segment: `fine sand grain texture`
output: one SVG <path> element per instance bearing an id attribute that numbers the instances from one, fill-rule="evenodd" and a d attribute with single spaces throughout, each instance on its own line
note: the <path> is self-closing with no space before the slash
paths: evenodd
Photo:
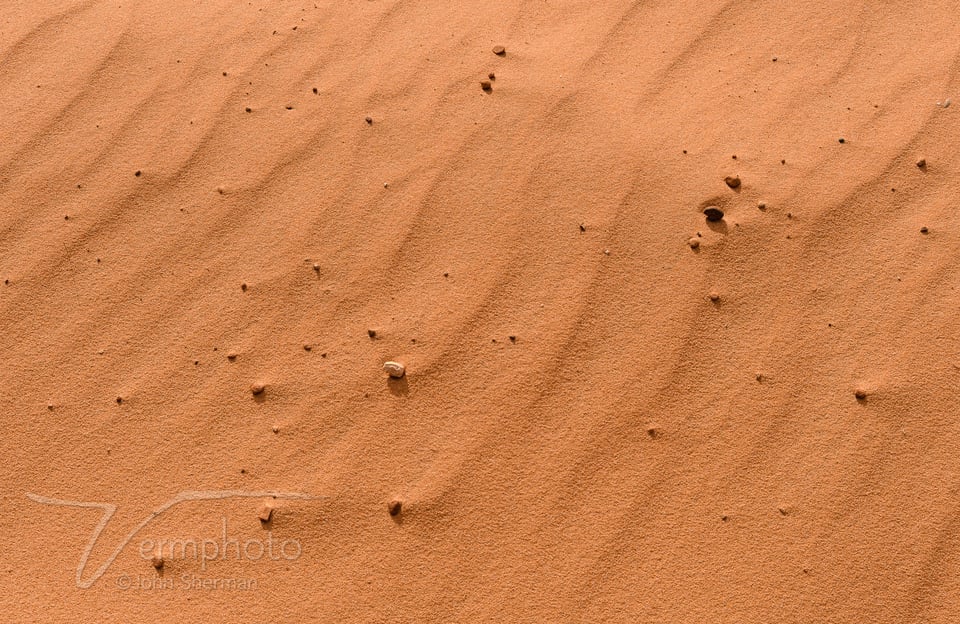
<path id="1" fill-rule="evenodd" d="M 13 0 L 0 13 L 0 604 L 6 622 L 467 622 L 956 623 L 960 607 L 960 156 L 959 5 L 949 0 L 907 2 L 635 1 L 484 2 L 148 0 Z"/>

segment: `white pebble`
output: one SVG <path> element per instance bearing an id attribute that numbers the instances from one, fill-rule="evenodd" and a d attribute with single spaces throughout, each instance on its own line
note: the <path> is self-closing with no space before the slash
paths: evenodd
<path id="1" fill-rule="evenodd" d="M 405 374 L 405 368 L 403 364 L 393 361 L 388 361 L 383 364 L 383 369 L 391 378 L 402 378 Z"/>

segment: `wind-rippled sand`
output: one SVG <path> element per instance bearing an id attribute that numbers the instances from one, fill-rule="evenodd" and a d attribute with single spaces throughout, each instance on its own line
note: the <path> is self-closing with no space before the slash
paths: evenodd
<path id="1" fill-rule="evenodd" d="M 960 611 L 960 516 L 957 391 L 960 386 L 960 161 L 957 157 L 960 31 L 955 2 L 400 2 L 64 1 L 15 2 L 0 15 L 0 491 L 0 604 L 9 622 L 185 621 L 450 622 L 953 622 Z M 207 562 L 173 553 L 155 570 L 145 539 L 220 538 L 299 543 L 296 559 L 246 556 Z M 77 570 L 103 509 L 42 503 L 52 499 L 115 505 L 78 579 Z M 182 492 L 292 492 L 309 498 L 192 498 L 164 508 Z M 183 586 L 185 578 L 255 579 L 253 588 Z M 406 366 L 405 377 L 390 381 L 381 366 L 390 359 Z M 705 206 L 722 208 L 724 220 L 707 223 Z M 120 549 L 101 577 L 83 586 Z"/>

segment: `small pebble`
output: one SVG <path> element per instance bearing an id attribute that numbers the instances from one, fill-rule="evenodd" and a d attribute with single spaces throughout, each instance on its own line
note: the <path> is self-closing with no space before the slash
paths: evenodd
<path id="1" fill-rule="evenodd" d="M 843 144 L 845 143 L 845 139 L 842 137 L 838 139 L 839 144 L 840 143 Z"/>
<path id="2" fill-rule="evenodd" d="M 265 384 L 257 382 L 251 385 L 250 390 L 253 395 L 257 396 L 263 394 L 265 390 Z"/>
<path id="3" fill-rule="evenodd" d="M 312 350 L 312 346 L 309 344 L 304 344 L 303 347 L 304 350 L 309 352 L 310 351 Z"/>
<path id="4" fill-rule="evenodd" d="M 864 390 L 859 388 L 855 390 L 855 398 L 858 400 L 865 400 L 867 396 L 867 392 Z"/>
<path id="5" fill-rule="evenodd" d="M 504 56 L 506 53 L 505 47 L 501 45 L 497 45 L 492 49 L 493 53 L 500 56 Z"/>
<path id="6" fill-rule="evenodd" d="M 248 287 L 246 283 L 242 283 L 241 286 L 242 291 L 246 291 Z"/>
<path id="7" fill-rule="evenodd" d="M 517 338 L 516 335 L 510 335 L 508 337 L 511 342 L 516 342 Z"/>
<path id="8" fill-rule="evenodd" d="M 376 338 L 377 334 L 376 330 L 371 328 L 367 330 L 368 337 L 372 339 Z"/>
<path id="9" fill-rule="evenodd" d="M 762 211 L 765 211 L 767 207 L 766 203 L 761 201 L 762 202 L 758 202 L 758 209 Z"/>
<path id="10" fill-rule="evenodd" d="M 720 294 L 715 291 L 711 291 L 708 296 L 711 301 L 715 302 L 719 300 L 720 298 Z"/>
<path id="11" fill-rule="evenodd" d="M 391 516 L 396 516 L 400 514 L 402 507 L 402 502 L 397 499 L 392 499 L 388 504 L 388 511 Z"/>
<path id="12" fill-rule="evenodd" d="M 119 396 L 116 399 L 117 405 L 122 404 L 123 400 L 123 398 Z"/>
<path id="13" fill-rule="evenodd" d="M 721 221 L 724 217 L 724 212 L 719 208 L 715 206 L 707 206 L 703 211 L 707 221 L 714 222 Z"/>
<path id="14" fill-rule="evenodd" d="M 369 116 L 365 118 L 365 120 L 367 124 L 371 124 L 373 123 L 373 119 Z"/>
<path id="15" fill-rule="evenodd" d="M 579 224 L 579 229 L 581 233 L 584 233 L 586 230 L 585 226 L 583 224 Z"/>
<path id="16" fill-rule="evenodd" d="M 246 107 L 245 110 L 245 112 L 250 113 L 252 112 L 252 109 L 250 107 Z"/>
<path id="17" fill-rule="evenodd" d="M 924 234 L 927 234 L 929 231 L 927 227 L 925 226 L 924 226 L 920 228 L 920 232 Z"/>
<path id="18" fill-rule="evenodd" d="M 135 177 L 140 177 L 142 174 L 141 170 L 137 170 L 136 172 L 135 170 Z"/>
<path id="19" fill-rule="evenodd" d="M 231 352 L 227 354 L 227 358 L 232 361 L 236 359 L 237 358 L 237 354 L 235 352 Z"/>
<path id="20" fill-rule="evenodd" d="M 480 82 L 481 87 L 483 91 L 490 92 L 492 89 L 492 84 L 489 80 L 485 80 Z"/>
<path id="21" fill-rule="evenodd" d="M 273 433 L 278 434 L 280 430 L 279 426 L 275 425 L 272 428 Z"/>
<path id="22" fill-rule="evenodd" d="M 926 167 L 926 163 L 925 159 L 922 158 L 917 161 L 916 166 L 921 169 Z"/>
<path id="23" fill-rule="evenodd" d="M 263 504 L 260 508 L 258 512 L 258 517 L 261 523 L 265 523 L 269 522 L 272 518 L 273 513 L 274 509 L 272 504 L 268 502 Z"/>
<path id="24" fill-rule="evenodd" d="M 735 189 L 741 186 L 741 179 L 737 176 L 727 176 L 724 180 L 728 187 Z"/>
<path id="25" fill-rule="evenodd" d="M 314 263 L 312 266 L 312 267 L 315 272 L 319 272 L 320 268 L 320 266 L 318 263 Z"/>
<path id="26" fill-rule="evenodd" d="M 159 548 L 153 556 L 151 560 L 153 567 L 158 570 L 162 569 L 164 565 L 164 560 L 162 556 L 162 552 Z"/>
<path id="27" fill-rule="evenodd" d="M 694 237 L 688 240 L 688 245 L 689 245 L 691 249 L 697 249 L 700 245 L 700 241 L 698 238 Z"/>
<path id="28" fill-rule="evenodd" d="M 397 379 L 402 378 L 405 374 L 405 366 L 401 363 L 393 361 L 388 361 L 383 364 L 383 370 L 392 378 Z"/>
<path id="29" fill-rule="evenodd" d="M 488 78 L 491 80 L 495 80 L 495 73 L 491 72 L 488 74 Z"/>

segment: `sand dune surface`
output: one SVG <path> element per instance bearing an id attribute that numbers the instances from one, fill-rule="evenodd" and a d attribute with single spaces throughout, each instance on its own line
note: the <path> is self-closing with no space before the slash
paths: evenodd
<path id="1" fill-rule="evenodd" d="M 956 2 L 586 1 L 536 2 L 13 0 L 0 17 L 0 447 L 0 603 L 9 622 L 954 622 L 960 610 L 960 419 L 960 321 L 959 102 L 960 24 Z M 724 213 L 718 222 L 703 218 L 711 205 Z"/>

